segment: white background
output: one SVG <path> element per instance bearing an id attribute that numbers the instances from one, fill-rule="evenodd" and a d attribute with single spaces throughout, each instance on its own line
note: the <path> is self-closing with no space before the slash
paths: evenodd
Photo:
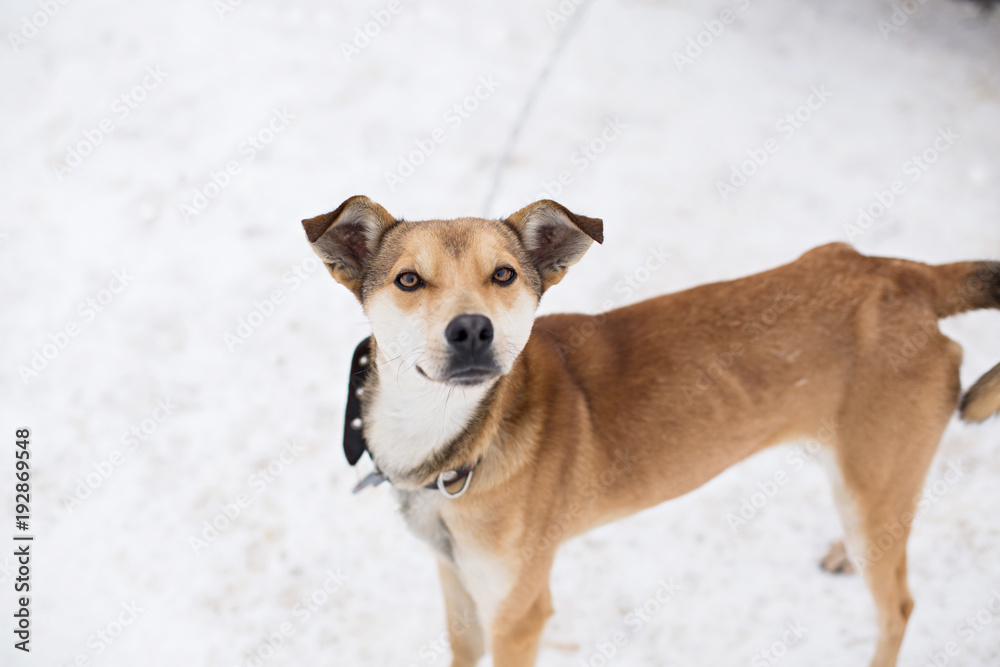
<path id="1" fill-rule="evenodd" d="M 30 425 L 33 435 L 33 652 L 27 657 L 11 649 L 12 557 L 2 555 L 3 664 L 64 666 L 79 658 L 101 666 L 241 665 L 286 621 L 295 629 L 266 665 L 443 665 L 448 657 L 433 648 L 445 625 L 432 553 L 406 531 L 387 486 L 352 497 L 348 491 L 362 472 L 348 467 L 339 448 L 348 361 L 368 327 L 354 298 L 319 269 L 296 284 L 292 268 L 315 268 L 299 222 L 362 192 L 408 219 L 507 214 L 534 200 L 566 169 L 573 179 L 556 198 L 576 212 L 605 219 L 605 239 L 543 300 L 542 311 L 588 310 L 769 268 L 828 240 L 847 240 L 859 209 L 900 178 L 907 190 L 855 243 L 861 251 L 935 262 L 1000 257 L 1000 17 L 980 18 L 970 4 L 926 0 L 897 32 L 881 33 L 894 8 L 884 1 L 752 0 L 691 64 L 679 69 L 674 57 L 730 4 L 724 1 L 597 0 L 551 26 L 557 2 L 401 2 L 402 10 L 349 60 L 342 50 L 386 3 L 246 2 L 221 16 L 210 0 L 134 3 L 77 0 L 61 7 L 31 39 L 10 43 L 39 4 L 7 0 L 0 9 L 0 150 L 0 360 L 0 401 L 4 526 L 11 526 L 13 429 Z M 759 455 L 684 498 L 567 543 L 553 572 L 556 613 L 545 631 L 540 665 L 577 667 L 618 629 L 630 637 L 611 665 L 748 665 L 796 620 L 809 629 L 781 665 L 866 665 L 875 644 L 874 609 L 859 578 L 826 576 L 816 565 L 840 530 L 821 468 L 808 464 L 737 534 L 725 522 L 762 481 L 788 466 L 782 449 Z M 995 665 L 1000 661 L 1000 616 L 966 642 L 955 627 L 1000 592 L 1000 423 L 949 427 L 929 483 L 959 459 L 966 472 L 918 518 L 910 544 L 910 580 L 917 603 L 899 664 L 920 665 L 953 640 L 961 651 L 950 664 Z M 997 312 L 961 316 L 942 325 L 965 348 L 964 385 L 1000 360 Z M 180 212 L 267 124 L 277 108 L 295 116 L 196 216 Z M 722 201 L 716 185 L 770 137 L 779 147 L 738 192 Z M 384 175 L 440 126 L 447 138 L 405 182 L 391 190 Z M 198 555 L 188 540 L 242 493 L 253 502 Z M 681 592 L 634 635 L 623 619 L 672 577 Z M 903 168 L 947 126 L 960 136 L 916 181 Z M 232 352 L 224 339 L 276 289 L 284 301 Z M 805 103 L 813 86 L 825 86 L 833 95 L 789 138 L 775 124 Z M 628 127 L 582 172 L 572 156 L 615 118 Z M 456 128 L 443 115 L 475 91 L 479 77 L 494 77 L 500 87 Z M 157 65 L 168 75 L 123 119 L 112 105 Z M 257 494 L 250 478 L 293 440 L 303 451 Z M 516 120 L 545 68 L 491 208 L 485 204 Z M 130 452 L 121 439 L 167 399 L 178 407 Z M 348 579 L 303 622 L 295 605 L 323 585 L 327 569 Z M 91 321 L 78 309 L 123 270 L 133 278 Z M 80 329 L 35 377 L 18 372 L 73 323 Z M 67 174 L 68 155 L 107 117 L 115 127 Z M 130 602 L 143 610 L 109 647 L 96 639 Z M 117 449 L 123 456 L 94 490 L 81 486 Z M 668 264 L 650 274 L 638 271 L 655 247 L 672 254 Z M 632 295 L 614 288 L 628 274 L 647 279 Z M 66 500 L 78 489 L 91 495 L 70 508 Z"/>

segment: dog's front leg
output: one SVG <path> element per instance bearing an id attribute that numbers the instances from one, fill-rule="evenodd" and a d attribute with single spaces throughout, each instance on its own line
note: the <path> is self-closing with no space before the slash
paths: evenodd
<path id="1" fill-rule="evenodd" d="M 542 633 L 546 622 L 553 612 L 549 583 L 549 578 L 555 550 L 525 560 L 521 560 L 514 580 L 490 624 L 490 648 L 494 667 L 533 667 L 536 663 Z"/>
<path id="2" fill-rule="evenodd" d="M 474 601 L 461 582 L 452 564 L 440 558 L 438 562 L 441 581 L 445 599 L 448 634 L 453 657 L 451 667 L 474 667 L 479 659 L 484 653 L 484 635 L 479 619 Z"/>
<path id="3" fill-rule="evenodd" d="M 523 594 L 527 591 L 515 591 L 515 595 L 509 599 L 505 609 L 494 621 L 491 631 L 491 646 L 494 667 L 533 667 L 538 653 L 541 635 L 547 620 L 553 613 L 549 588 L 547 582 L 533 597 Z"/>

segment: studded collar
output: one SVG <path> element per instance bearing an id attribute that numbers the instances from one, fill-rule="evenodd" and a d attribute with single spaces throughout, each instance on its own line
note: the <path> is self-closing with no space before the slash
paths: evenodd
<path id="1" fill-rule="evenodd" d="M 343 443 L 345 455 L 349 464 L 353 467 L 367 451 L 371 457 L 364 434 L 364 426 L 362 418 L 361 401 L 365 391 L 365 383 L 370 375 L 373 361 L 370 336 L 359 343 L 355 350 L 352 358 L 347 401 L 344 420 L 344 436 Z M 466 465 L 454 470 L 447 470 L 440 472 L 434 483 L 426 485 L 425 489 L 440 491 L 446 498 L 456 498 L 464 494 L 471 482 L 473 472 L 480 460 L 470 465 Z M 354 494 L 369 486 L 376 486 L 388 480 L 376 466 L 375 470 L 360 481 L 353 489 Z M 465 481 L 461 488 L 455 492 L 449 492 L 448 487 Z"/>

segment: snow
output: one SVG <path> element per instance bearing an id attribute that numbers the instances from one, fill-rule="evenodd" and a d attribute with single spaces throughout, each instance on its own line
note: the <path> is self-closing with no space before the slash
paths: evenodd
<path id="1" fill-rule="evenodd" d="M 368 328 L 353 298 L 313 263 L 298 220 L 331 210 L 349 195 L 364 193 L 405 218 L 503 215 L 549 193 L 572 210 L 605 220 L 605 238 L 544 300 L 542 312 L 587 311 L 772 267 L 826 241 L 851 239 L 863 251 L 935 262 L 1000 257 L 1000 16 L 978 17 L 974 5 L 938 0 L 909 3 L 889 33 L 895 6 L 888 2 L 677 1 L 448 3 L 377 0 L 362 3 L 195 1 L 136 3 L 7 0 L 0 9 L 3 97 L 0 107 L 0 266 L 4 296 L 0 424 L 8 439 L 19 426 L 33 429 L 33 654 L 12 650 L 9 633 L 0 663 L 12 665 L 253 665 L 252 650 L 270 655 L 263 665 L 445 665 L 443 610 L 432 553 L 407 532 L 386 486 L 352 497 L 348 490 L 365 471 L 348 468 L 339 445 L 349 355 Z M 617 631 L 627 638 L 609 665 L 755 665 L 792 623 L 808 629 L 778 662 L 790 665 L 867 665 L 875 637 L 874 608 L 859 578 L 823 575 L 816 564 L 840 531 L 826 480 L 815 461 L 793 472 L 786 447 L 757 455 L 687 496 L 565 544 L 552 575 L 556 612 L 545 632 L 539 665 L 598 665 Z M 952 423 L 929 478 L 929 490 L 959 460 L 965 474 L 942 490 L 916 524 L 910 544 L 910 581 L 917 602 L 899 664 L 922 665 L 955 641 L 954 665 L 996 665 L 1000 659 L 1000 615 L 976 633 L 958 627 L 1000 592 L 1000 421 L 974 427 Z M 965 386 L 1000 359 L 996 312 L 965 315 L 942 325 L 965 349 Z M 790 481 L 736 534 L 724 518 L 779 469 Z M 485 206 L 516 118 L 546 67 L 490 206 Z M 861 235 L 852 232 L 859 210 L 889 197 L 895 180 L 902 194 Z M 434 152 L 393 188 L 385 178 L 419 143 Z M 763 164 L 723 202 L 718 184 L 754 155 Z M 348 60 L 341 47 L 377 18 L 387 24 Z M 13 613 L 12 556 L 0 557 L 4 615 Z M 228 526 L 196 553 L 189 541 L 228 513 Z M 17 368 L 64 343 L 36 376 L 23 380 Z M 709 46 L 680 69 L 674 60 L 698 35 Z M 63 165 L 87 135 L 99 142 L 72 170 Z M 246 341 L 229 349 L 242 319 L 260 323 Z M 603 134 L 605 143 L 592 161 L 576 152 Z M 670 582 L 679 587 L 667 603 L 650 603 Z M 935 162 L 913 172 L 912 156 L 926 152 Z M 647 274 L 646 259 L 665 254 L 670 260 Z M 13 487 L 4 482 L 4 517 L 13 506 Z M 478 91 L 467 118 L 453 110 Z M 79 489 L 91 494 L 70 509 L 65 500 Z M 195 215 L 196 191 L 213 195 Z M 620 287 L 626 275 L 641 283 L 635 290 Z"/>

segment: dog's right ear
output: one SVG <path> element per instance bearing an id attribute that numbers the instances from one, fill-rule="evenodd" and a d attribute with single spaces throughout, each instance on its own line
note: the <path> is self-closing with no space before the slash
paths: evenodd
<path id="1" fill-rule="evenodd" d="M 397 222 L 385 209 L 365 196 L 358 195 L 347 199 L 333 212 L 302 221 L 308 239 L 314 251 L 327 266 L 334 278 L 353 292 L 357 298 L 361 300 L 361 277 L 366 260 L 386 230 Z"/>

